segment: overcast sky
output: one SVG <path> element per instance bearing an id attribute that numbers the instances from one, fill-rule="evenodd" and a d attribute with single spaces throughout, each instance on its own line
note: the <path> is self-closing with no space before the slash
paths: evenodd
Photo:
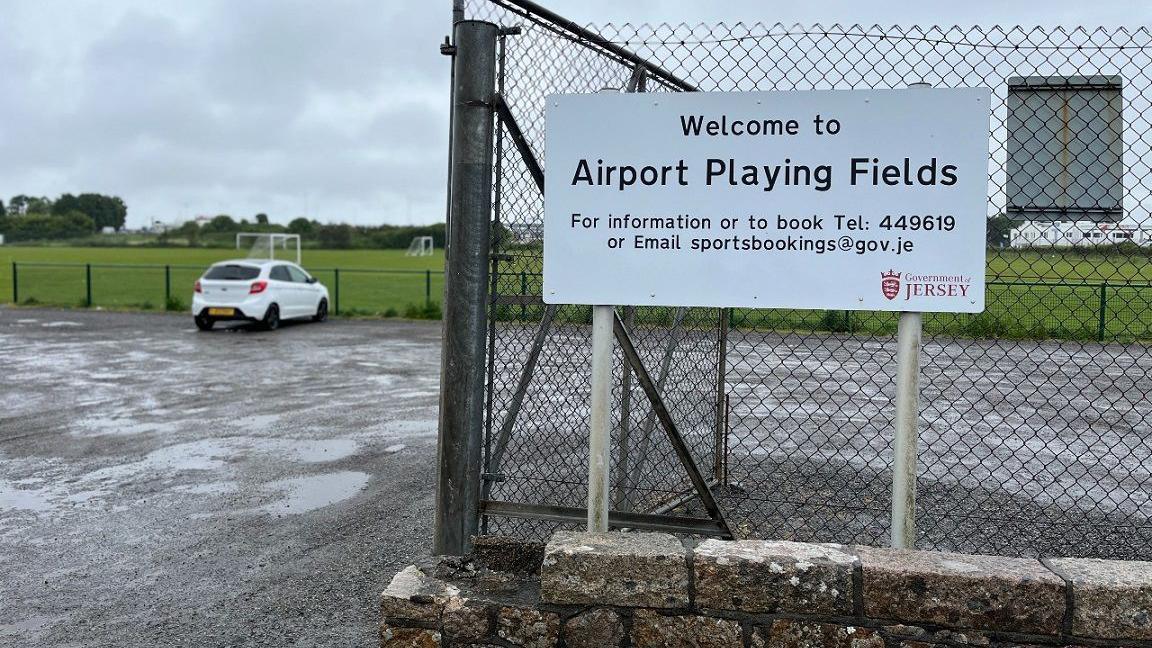
<path id="1" fill-rule="evenodd" d="M 153 221 L 176 222 L 195 215 L 225 213 L 248 218 L 263 210 L 279 223 L 298 216 L 363 224 L 436 222 L 443 219 L 446 157 L 448 59 L 439 55 L 437 46 L 449 29 L 451 0 L 391 0 L 3 0 L 0 49 L 0 196 L 97 192 L 121 195 L 129 206 L 129 226 L 137 227 Z M 579 23 L 737 21 L 907 24 L 1142 25 L 1152 23 L 1152 3 L 1133 0 L 1085 0 L 925 2 L 870 0 L 866 2 L 805 2 L 645 0 L 559 0 L 543 3 Z"/>

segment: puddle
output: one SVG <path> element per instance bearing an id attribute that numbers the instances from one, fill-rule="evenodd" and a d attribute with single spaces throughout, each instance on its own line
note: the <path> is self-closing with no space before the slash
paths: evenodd
<path id="1" fill-rule="evenodd" d="M 406 448 L 406 445 L 402 444 L 394 444 L 396 445 L 391 445 L 385 448 L 383 452 L 390 454 L 398 453 Z"/>
<path id="2" fill-rule="evenodd" d="M 72 494 L 65 497 L 64 501 L 69 503 L 74 506 L 81 505 L 86 505 L 93 500 L 103 500 L 108 497 L 108 492 L 101 490 L 88 490 Z"/>
<path id="3" fill-rule="evenodd" d="M 261 487 L 266 491 L 284 493 L 283 498 L 260 507 L 260 511 L 276 515 L 292 515 L 306 513 L 351 498 L 360 492 L 368 483 L 369 475 L 362 472 L 348 471 L 334 473 L 285 479 L 267 483 Z"/>
<path id="4" fill-rule="evenodd" d="M 131 418 L 115 418 L 93 417 L 78 422 L 77 427 L 71 428 L 70 433 L 76 436 L 125 436 L 145 434 L 167 433 L 175 430 L 176 426 L 168 423 L 143 423 Z M 157 416 L 159 410 L 150 413 Z"/>
<path id="5" fill-rule="evenodd" d="M 290 451 L 298 461 L 308 463 L 331 462 L 351 456 L 358 450 L 359 444 L 353 439 L 330 439 L 321 441 L 285 441 L 290 447 Z"/>
<path id="6" fill-rule="evenodd" d="M 65 327 L 79 327 L 83 325 L 77 322 L 65 321 L 55 321 L 53 322 L 46 322 L 40 326 L 48 328 Z"/>
<path id="7" fill-rule="evenodd" d="M 234 454 L 232 450 L 218 440 L 205 440 L 164 447 L 149 453 L 143 460 L 104 468 L 83 475 L 81 479 L 86 481 L 113 482 L 131 481 L 140 475 L 158 472 L 166 474 L 188 470 L 216 470 L 226 465 L 223 457 L 228 457 Z"/>
<path id="8" fill-rule="evenodd" d="M 11 509 L 38 512 L 45 512 L 52 510 L 52 505 L 43 491 L 18 489 L 10 482 L 0 481 L 0 509 Z"/>
<path id="9" fill-rule="evenodd" d="M 172 445 L 153 450 L 141 460 L 103 468 L 81 476 L 82 481 L 106 487 L 112 484 L 131 481 L 156 474 L 167 475 L 182 471 L 213 471 L 225 468 L 228 462 L 256 455 L 267 457 L 281 457 L 291 462 L 308 463 L 333 462 L 353 455 L 359 450 L 359 443 L 352 439 L 306 440 L 248 437 L 227 437 Z M 142 424 L 137 431 L 162 431 L 165 427 Z"/>
<path id="10" fill-rule="evenodd" d="M 360 444 L 354 439 L 300 440 L 279 438 L 231 437 L 177 444 L 157 449 L 137 460 L 101 468 L 79 476 L 66 484 L 46 485 L 44 480 L 37 478 L 24 479 L 17 482 L 0 480 L 0 511 L 12 510 L 45 513 L 101 509 L 118 500 L 112 495 L 123 485 L 159 479 L 167 481 L 182 472 L 195 474 L 186 476 L 206 483 L 170 484 L 153 493 L 150 499 L 159 499 L 166 492 L 171 496 L 218 496 L 237 492 L 239 487 L 228 468 L 238 458 L 253 455 L 280 463 L 319 464 L 340 460 L 359 452 Z M 361 472 L 345 471 L 325 475 L 284 480 L 264 485 L 262 489 L 275 501 L 259 510 L 279 514 L 300 514 L 355 496 L 367 483 L 369 476 Z M 98 431 L 102 424 L 110 428 L 109 433 L 132 421 L 104 419 L 94 426 Z M 389 447 L 386 452 L 398 452 L 406 447 L 400 444 Z"/>

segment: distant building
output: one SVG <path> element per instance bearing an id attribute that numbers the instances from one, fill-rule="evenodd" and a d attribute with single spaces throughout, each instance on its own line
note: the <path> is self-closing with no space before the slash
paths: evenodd
<path id="1" fill-rule="evenodd" d="M 111 226 L 106 226 L 101 229 L 101 234 L 107 235 L 116 233 L 116 228 Z"/>
<path id="2" fill-rule="evenodd" d="M 543 241 L 543 225 L 539 223 L 509 223 L 505 225 L 518 243 L 529 243 Z"/>
<path id="3" fill-rule="evenodd" d="M 1057 221 L 1051 222 L 1027 221 L 1012 230 L 1010 238 L 1010 247 L 1015 248 L 1038 247 L 1089 247 L 1127 243 L 1132 243 L 1142 246 L 1152 246 L 1152 228 L 1148 228 L 1112 223 L 1100 223 L 1088 221 L 1066 222 Z"/>

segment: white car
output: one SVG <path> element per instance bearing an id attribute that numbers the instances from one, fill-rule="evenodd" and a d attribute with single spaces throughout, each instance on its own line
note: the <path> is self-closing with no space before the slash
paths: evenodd
<path id="1" fill-rule="evenodd" d="M 197 329 L 209 331 L 217 321 L 245 321 L 258 322 L 266 329 L 272 330 L 278 328 L 281 321 L 286 319 L 309 318 L 317 322 L 325 321 L 328 314 L 329 295 L 327 288 L 296 264 L 286 261 L 245 259 L 226 261 L 214 264 L 195 283 L 192 304 L 192 312 Z"/>

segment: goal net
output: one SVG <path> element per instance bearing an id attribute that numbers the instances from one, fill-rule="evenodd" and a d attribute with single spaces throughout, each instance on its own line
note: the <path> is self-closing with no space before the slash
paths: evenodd
<path id="1" fill-rule="evenodd" d="M 270 233 L 236 233 L 236 249 L 241 250 L 247 250 L 247 258 L 254 259 L 284 259 L 293 260 L 299 265 L 301 260 L 300 236 L 296 234 Z"/>
<path id="2" fill-rule="evenodd" d="M 416 236 L 412 241 L 407 249 L 406 256 L 429 256 L 433 254 L 434 248 L 434 241 L 432 236 Z"/>

